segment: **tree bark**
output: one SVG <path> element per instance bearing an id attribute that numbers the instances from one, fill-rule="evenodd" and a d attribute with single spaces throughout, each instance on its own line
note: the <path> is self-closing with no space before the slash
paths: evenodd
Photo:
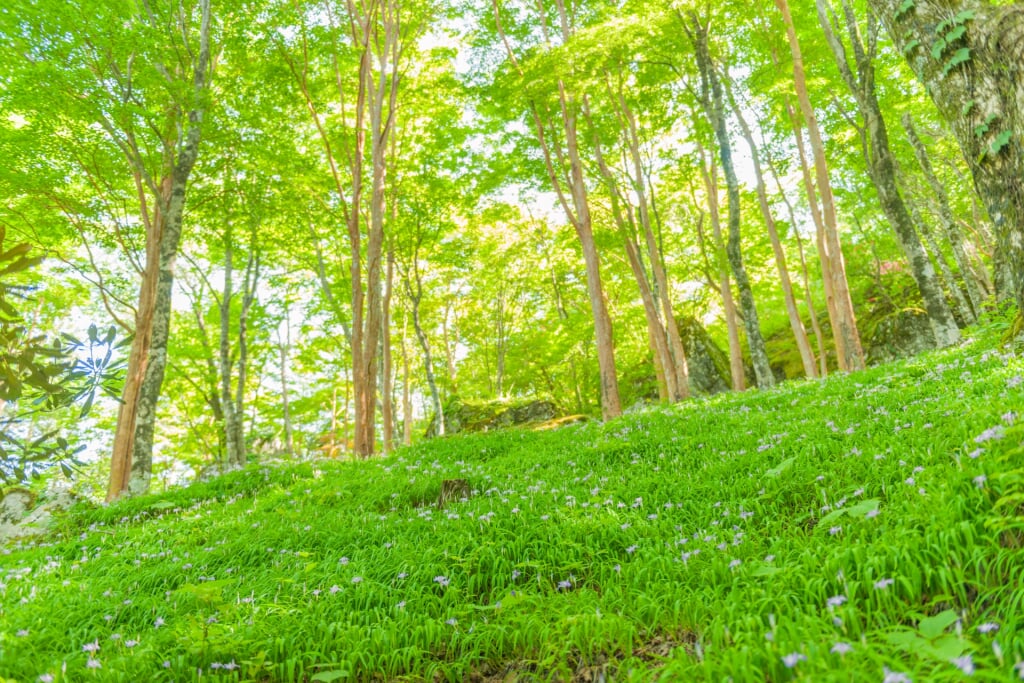
<path id="1" fill-rule="evenodd" d="M 984 296 L 979 279 L 974 271 L 968 251 L 970 247 L 954 217 L 946 188 L 935 173 L 926 149 L 917 132 L 909 113 L 905 113 L 902 118 L 902 124 L 921 168 L 937 202 L 941 224 L 952 249 L 955 261 L 960 272 L 972 311 L 972 315 L 964 319 L 969 323 L 975 321 L 981 312 Z"/>
<path id="2" fill-rule="evenodd" d="M 833 30 L 826 0 L 816 0 L 819 20 L 842 77 L 857 103 L 865 128 L 863 132 L 865 160 L 882 209 L 894 230 L 906 256 L 924 303 L 936 342 L 940 348 L 955 344 L 960 338 L 960 333 L 944 296 L 933 266 L 923 246 L 897 184 L 895 158 L 890 148 L 887 128 L 875 90 L 874 60 L 875 50 L 875 25 L 869 16 L 867 47 L 863 42 L 854 13 L 847 0 L 842 0 L 844 21 L 856 69 L 856 75 L 848 64 L 845 45 Z"/>
<path id="3" fill-rule="evenodd" d="M 413 422 L 411 392 L 411 376 L 407 338 L 408 320 L 406 315 L 403 321 L 403 330 L 401 346 L 402 352 L 403 378 L 402 403 L 403 417 L 403 445 L 408 446 L 412 444 L 412 436 Z"/>
<path id="4" fill-rule="evenodd" d="M 530 113 L 534 123 L 536 136 L 543 155 L 547 174 L 567 218 L 576 232 L 583 254 L 586 271 L 588 293 L 594 324 L 599 369 L 602 416 L 606 420 L 618 417 L 622 412 L 616 370 L 612 324 L 605 300 L 600 270 L 600 259 L 593 235 L 592 221 L 582 163 L 579 152 L 577 134 L 577 103 L 575 97 L 569 94 L 563 80 L 559 78 L 557 88 L 562 121 L 561 131 L 566 149 L 558 149 L 559 166 L 562 158 L 567 156 L 568 174 L 556 166 L 548 133 L 536 103 L 530 100 Z M 502 25 L 498 0 L 491 0 L 498 32 L 504 44 L 510 61 L 519 73 L 523 73 Z M 567 44 L 572 34 L 563 0 L 554 0 L 561 22 L 562 43 Z M 550 42 L 546 18 L 541 7 L 540 25 L 546 42 Z M 566 196 L 567 186 L 571 200 Z"/>
<path id="5" fill-rule="evenodd" d="M 905 9 L 898 0 L 869 0 L 868 4 L 885 25 L 893 41 L 920 80 L 953 131 L 973 176 L 975 187 L 986 206 L 996 232 L 997 252 L 1009 267 L 1011 289 L 1019 311 L 1024 312 L 1024 140 L 1020 131 L 1024 130 L 1024 6 L 1018 3 L 1003 6 L 980 0 L 917 0 Z"/>
<path id="6" fill-rule="evenodd" d="M 391 307 L 393 287 L 394 267 L 394 252 L 390 249 L 387 256 L 387 268 L 384 295 L 382 306 L 381 356 L 382 360 L 381 368 L 382 380 L 382 450 L 385 455 L 389 454 L 393 449 L 394 425 L 393 384 L 392 352 L 391 347 Z"/>
<path id="7" fill-rule="evenodd" d="M 823 241 L 828 250 L 827 261 L 831 276 L 831 286 L 834 299 L 834 315 L 831 319 L 833 333 L 840 369 L 846 371 L 856 371 L 865 368 L 864 356 L 850 294 L 842 252 L 835 207 L 824 146 L 816 116 L 809 97 L 803 65 L 802 53 L 790 13 L 787 0 L 774 0 L 782 16 L 785 24 L 793 61 L 794 83 L 803 118 L 809 134 L 817 179 L 817 188 L 820 195 L 824 232 Z"/>
<path id="8" fill-rule="evenodd" d="M 817 377 L 814 355 L 798 309 L 786 261 L 785 253 L 779 237 L 776 222 L 769 204 L 758 148 L 754 140 L 753 134 L 739 107 L 734 101 L 733 106 L 734 112 L 740 124 L 742 133 L 750 149 L 755 173 L 756 188 L 760 209 L 769 235 L 784 296 L 785 305 L 796 344 L 801 357 L 805 375 L 809 378 Z"/>
<path id="9" fill-rule="evenodd" d="M 186 115 L 187 123 L 178 121 L 183 130 L 180 146 L 168 145 L 165 165 L 168 169 L 158 188 L 154 188 L 155 215 L 150 219 L 141 178 L 142 171 L 139 150 L 130 145 L 123 148 L 135 170 L 136 184 L 141 202 L 143 223 L 147 229 L 147 264 L 140 291 L 135 338 L 130 352 L 128 372 L 116 429 L 107 499 L 112 500 L 122 495 L 140 495 L 148 491 L 152 470 L 156 411 L 166 367 L 171 315 L 171 297 L 189 177 L 198 157 L 209 82 L 211 14 L 209 0 L 200 0 L 201 19 L 198 50 L 191 73 L 193 105 Z M 129 134 L 128 139 L 132 146 L 134 138 Z"/>
<path id="10" fill-rule="evenodd" d="M 733 390 L 743 392 L 746 388 L 746 380 L 736 308 L 732 292 L 729 270 L 725 257 L 720 220 L 720 213 L 718 195 L 717 170 L 712 160 L 710 172 L 704 160 L 705 154 L 703 149 L 699 148 L 701 159 L 701 173 L 707 195 L 713 239 L 713 247 L 719 280 L 719 288 L 723 301 L 723 310 L 727 326 L 731 376 Z"/>
<path id="11" fill-rule="evenodd" d="M 726 255 L 739 292 L 748 345 L 758 387 L 765 388 L 773 386 L 775 381 L 770 365 L 764 340 L 760 329 L 758 313 L 742 255 L 740 227 L 741 212 L 739 186 L 732 159 L 732 146 L 727 127 L 722 86 L 710 57 L 707 25 L 701 24 L 696 12 L 690 12 L 691 24 L 688 28 L 695 51 L 701 82 L 701 101 L 709 123 L 714 131 L 718 146 L 722 169 L 726 181 L 728 201 L 728 239 L 726 245 Z"/>

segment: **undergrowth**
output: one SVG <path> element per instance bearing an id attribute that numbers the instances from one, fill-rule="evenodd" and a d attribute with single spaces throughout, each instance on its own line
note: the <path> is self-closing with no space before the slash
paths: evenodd
<path id="1" fill-rule="evenodd" d="M 215 681 L 712 680 L 900 681 L 1011 680 L 1024 675 L 1024 424 L 1024 359 L 974 341 L 961 347 L 849 376 L 786 384 L 772 391 L 725 395 L 551 432 L 510 431 L 437 440 L 370 462 L 259 466 L 167 494 L 72 512 L 48 542 L 10 547 L 0 555 L 0 677 L 5 681 Z M 444 479 L 468 479 L 473 495 L 439 509 L 434 503 Z"/>

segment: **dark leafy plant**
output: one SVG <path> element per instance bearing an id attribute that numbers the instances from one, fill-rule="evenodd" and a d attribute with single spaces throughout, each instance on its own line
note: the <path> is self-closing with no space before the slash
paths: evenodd
<path id="1" fill-rule="evenodd" d="M 6 483 L 25 480 L 56 464 L 68 476 L 77 462 L 76 457 L 86 446 L 71 443 L 58 428 L 35 433 L 29 428 L 39 416 L 79 405 L 78 419 L 84 418 L 92 407 L 98 391 L 117 398 L 116 389 L 124 375 L 124 361 L 117 353 L 125 343 L 116 341 L 116 329 L 112 327 L 102 333 L 96 325 L 90 325 L 87 341 L 81 341 L 68 333 L 52 339 L 32 331 L 19 311 L 30 300 L 30 288 L 16 282 L 16 278 L 39 264 L 42 258 L 30 255 L 31 246 L 23 243 L 3 250 L 3 233 L 0 227 L 0 478 Z"/>

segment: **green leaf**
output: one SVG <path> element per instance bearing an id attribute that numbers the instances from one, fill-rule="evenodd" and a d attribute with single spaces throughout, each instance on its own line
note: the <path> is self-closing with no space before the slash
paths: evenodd
<path id="1" fill-rule="evenodd" d="M 880 505 L 880 499 L 867 499 L 849 508 L 847 513 L 851 516 L 862 517 L 867 515 L 868 513 L 878 509 Z"/>
<path id="2" fill-rule="evenodd" d="M 311 676 L 310 681 L 314 681 L 318 682 L 327 683 L 349 677 L 349 672 L 345 670 L 334 670 L 330 671 L 320 672 Z"/>
<path id="3" fill-rule="evenodd" d="M 967 21 L 973 20 L 975 17 L 975 10 L 965 10 L 960 12 L 955 16 L 953 21 L 959 24 L 965 23 Z"/>
<path id="4" fill-rule="evenodd" d="M 944 67 L 943 72 L 944 77 L 950 71 L 958 65 L 967 62 L 970 58 L 971 54 L 969 48 L 964 47 L 957 50 L 946 64 Z"/>
<path id="5" fill-rule="evenodd" d="M 163 500 L 165 501 L 158 501 L 149 505 L 147 509 L 156 510 L 161 510 L 170 509 L 176 507 L 176 506 L 173 502 Z"/>
<path id="6" fill-rule="evenodd" d="M 765 472 L 766 476 L 774 478 L 777 478 L 790 469 L 797 459 L 793 456 L 784 460 L 775 467 Z"/>
<path id="7" fill-rule="evenodd" d="M 931 52 L 933 58 L 937 59 L 941 58 L 942 54 L 946 47 L 946 41 L 940 38 L 933 44 Z"/>
<path id="8" fill-rule="evenodd" d="M 957 621 L 958 617 L 957 613 L 953 610 L 947 610 L 934 616 L 922 619 L 919 625 L 919 630 L 922 635 L 930 640 L 936 639 L 950 626 Z"/>
<path id="9" fill-rule="evenodd" d="M 915 6 L 915 0 L 904 0 L 901 4 L 897 9 L 895 14 L 895 18 L 899 19 L 905 13 Z"/>
<path id="10" fill-rule="evenodd" d="M 947 33 L 944 38 L 947 43 L 951 43 L 963 36 L 966 31 L 966 27 L 962 25 L 956 26 Z"/>
<path id="11" fill-rule="evenodd" d="M 1013 133 L 1010 129 L 1002 132 L 994 139 L 989 148 L 990 154 L 998 154 L 1004 147 L 1008 145 L 1012 137 Z"/>
<path id="12" fill-rule="evenodd" d="M 909 53 L 920 45 L 920 40 L 916 39 L 912 39 L 904 46 L 903 51 L 905 55 Z"/>

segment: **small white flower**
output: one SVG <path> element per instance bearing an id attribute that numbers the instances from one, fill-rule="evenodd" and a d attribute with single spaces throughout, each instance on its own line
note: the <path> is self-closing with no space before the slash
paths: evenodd
<path id="1" fill-rule="evenodd" d="M 834 654 L 844 655 L 852 651 L 852 647 L 849 643 L 843 642 L 835 643 L 829 651 Z"/>
<path id="2" fill-rule="evenodd" d="M 985 634 L 993 633 L 999 630 L 1000 627 L 998 623 L 992 622 L 987 622 L 982 624 L 977 627 L 977 631 L 980 633 Z"/>
<path id="3" fill-rule="evenodd" d="M 874 587 L 877 590 L 881 590 L 885 589 L 894 584 L 894 579 L 890 578 L 885 578 L 875 582 Z"/>
<path id="4" fill-rule="evenodd" d="M 806 656 L 800 653 L 794 653 L 796 652 L 783 656 L 782 660 L 784 664 L 787 668 L 794 668 L 799 662 L 807 659 Z"/>
<path id="5" fill-rule="evenodd" d="M 952 661 L 950 662 L 968 676 L 973 675 L 975 667 L 970 654 L 950 660 Z"/>

